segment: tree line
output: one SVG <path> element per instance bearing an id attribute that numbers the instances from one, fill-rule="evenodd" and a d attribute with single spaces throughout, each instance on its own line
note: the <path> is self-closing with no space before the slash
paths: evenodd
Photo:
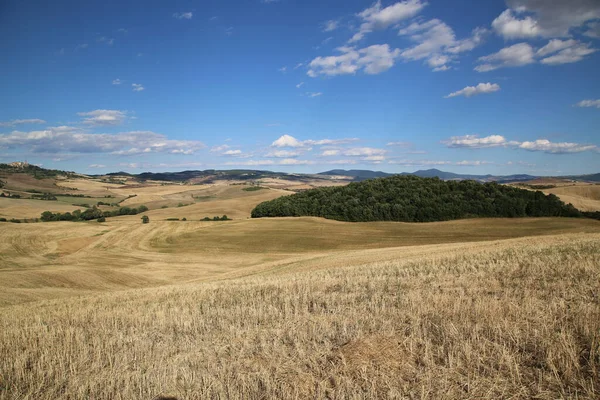
<path id="1" fill-rule="evenodd" d="M 91 220 L 124 215 L 136 215 L 148 211 L 148 207 L 142 205 L 136 208 L 126 207 L 120 207 L 119 209 L 107 211 L 103 211 L 94 206 L 83 211 L 79 210 L 76 210 L 71 213 L 70 212 L 62 213 L 54 213 L 50 211 L 45 211 L 42 213 L 40 218 L 42 222 L 61 221 L 87 221 Z"/>
<path id="2" fill-rule="evenodd" d="M 531 191 L 494 183 L 480 183 L 471 180 L 455 181 L 444 181 L 437 178 L 422 178 L 414 176 L 394 176 L 387 178 L 375 179 L 354 183 L 341 187 L 326 187 L 314 189 L 264 202 L 256 206 L 251 213 L 252 218 L 295 216 L 312 216 L 344 221 L 358 222 L 375 221 L 429 222 L 481 217 L 580 217 L 587 213 L 582 213 L 570 204 L 566 205 L 556 196 L 552 194 L 546 195 L 539 191 Z"/>

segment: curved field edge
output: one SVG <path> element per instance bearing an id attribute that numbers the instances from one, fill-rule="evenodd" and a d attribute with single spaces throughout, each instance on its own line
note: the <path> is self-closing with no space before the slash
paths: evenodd
<path id="1" fill-rule="evenodd" d="M 255 277 L 208 283 L 198 283 L 34 303 L 0 308 L 0 398 L 43 399 L 68 398 L 152 398 L 160 394 L 186 399 L 221 398 L 484 398 L 545 399 L 564 398 L 597 399 L 600 370 L 600 314 L 598 282 L 600 278 L 600 234 L 586 234 L 512 240 L 469 251 L 463 249 L 406 260 L 399 259 L 309 272 Z"/>

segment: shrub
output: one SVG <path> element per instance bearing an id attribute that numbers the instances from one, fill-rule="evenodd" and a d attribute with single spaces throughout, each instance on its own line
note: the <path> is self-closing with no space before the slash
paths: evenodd
<path id="1" fill-rule="evenodd" d="M 142 219 L 142 223 L 145 224 L 149 223 L 149 221 L 150 221 L 148 216 L 144 215 L 141 219 Z"/>
<path id="2" fill-rule="evenodd" d="M 103 216 L 99 218 L 98 217 L 97 222 L 101 223 L 106 221 L 106 218 Z"/>
<path id="3" fill-rule="evenodd" d="M 0 222 L 7 222 L 7 219 L 5 218 L 0 218 Z"/>
<path id="4" fill-rule="evenodd" d="M 179 221 L 179 218 L 167 218 L 166 221 Z"/>
<path id="5" fill-rule="evenodd" d="M 186 219 L 185 217 L 180 220 L 182 221 L 187 221 L 187 217 Z"/>

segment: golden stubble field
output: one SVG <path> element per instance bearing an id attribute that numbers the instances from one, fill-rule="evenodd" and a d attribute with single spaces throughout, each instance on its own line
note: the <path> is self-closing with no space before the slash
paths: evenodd
<path id="1" fill-rule="evenodd" d="M 236 185 L 159 185 L 147 186 L 123 185 L 106 189 L 123 198 L 134 193 L 129 205 L 151 203 L 150 224 L 141 224 L 139 215 L 110 218 L 105 222 L 0 224 L 0 399 L 151 399 L 162 394 L 184 399 L 225 398 L 523 398 L 597 398 L 600 381 L 600 222 L 586 219 L 478 219 L 426 224 L 386 223 L 345 223 L 315 218 L 248 219 L 251 209 L 259 202 L 289 193 L 272 188 L 248 193 Z M 98 190 L 98 184 L 83 181 L 67 182 L 91 193 Z M 227 214 L 233 222 L 200 222 L 201 217 Z M 195 197 L 197 201 L 181 208 L 171 204 Z M 188 221 L 165 221 L 185 217 Z"/>

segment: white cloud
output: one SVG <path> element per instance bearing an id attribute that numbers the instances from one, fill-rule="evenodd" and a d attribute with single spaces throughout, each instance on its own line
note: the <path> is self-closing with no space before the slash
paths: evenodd
<path id="1" fill-rule="evenodd" d="M 292 136 L 286 134 L 282 136 L 276 140 L 271 144 L 271 147 L 286 147 L 299 148 L 313 146 L 336 145 L 346 144 L 354 142 L 360 140 L 357 138 L 327 139 L 315 140 L 309 140 L 301 141 L 297 139 Z"/>
<path id="2" fill-rule="evenodd" d="M 507 9 L 492 22 L 492 26 L 496 33 L 507 39 L 524 38 L 531 38 L 539 36 L 545 36 L 537 21 L 529 16 L 519 19 L 512 10 Z"/>
<path id="3" fill-rule="evenodd" d="M 77 115 L 84 117 L 83 122 L 84 124 L 94 126 L 114 126 L 122 124 L 126 119 L 126 112 L 117 110 L 96 110 L 88 112 L 81 112 Z"/>
<path id="4" fill-rule="evenodd" d="M 573 153 L 578 153 L 587 151 L 598 150 L 598 147 L 595 145 L 586 145 L 575 143 L 566 142 L 558 143 L 553 143 L 548 140 L 544 139 L 539 139 L 532 142 L 527 141 L 522 143 L 518 146 L 521 149 L 532 151 L 540 151 L 548 153 L 556 154 Z"/>
<path id="5" fill-rule="evenodd" d="M 88 48 L 89 45 L 86 43 L 82 43 L 84 44 L 80 44 L 75 47 L 75 51 L 76 51 Z"/>
<path id="6" fill-rule="evenodd" d="M 481 138 L 476 135 L 467 135 L 463 136 L 454 136 L 447 140 L 441 142 L 452 148 L 484 148 L 502 146 L 506 145 L 508 142 L 503 136 L 499 135 L 492 135 L 485 137 Z"/>
<path id="7" fill-rule="evenodd" d="M 287 66 L 284 66 L 278 69 L 278 71 L 282 73 L 285 73 L 287 70 Z"/>
<path id="8" fill-rule="evenodd" d="M 9 121 L 1 122 L 0 123 L 0 127 L 12 127 L 17 125 L 26 124 L 45 124 L 46 122 L 45 120 L 39 119 L 17 119 Z"/>
<path id="9" fill-rule="evenodd" d="M 361 147 L 359 148 L 351 148 L 345 150 L 341 153 L 346 156 L 361 156 L 365 157 L 376 156 L 382 156 L 386 154 L 387 150 L 368 147 Z"/>
<path id="10" fill-rule="evenodd" d="M 340 150 L 334 149 L 330 150 L 327 150 L 323 151 L 321 155 L 324 156 L 336 156 L 340 154 Z"/>
<path id="11" fill-rule="evenodd" d="M 100 164 L 91 164 L 87 166 L 89 167 L 87 168 L 95 168 L 93 169 L 100 168 L 106 168 L 106 165 Z"/>
<path id="12" fill-rule="evenodd" d="M 260 166 L 271 165 L 275 165 L 275 162 L 272 160 L 249 160 L 247 161 L 243 161 L 227 162 L 223 165 L 232 165 L 239 166 L 237 165 L 250 166 Z"/>
<path id="13" fill-rule="evenodd" d="M 149 131 L 134 131 L 115 134 L 90 134 L 76 127 L 62 126 L 48 128 L 44 130 L 27 132 L 15 131 L 9 134 L 0 136 L 0 147 L 15 148 L 25 147 L 36 153 L 59 153 L 63 152 L 80 153 L 108 153 L 118 155 L 130 155 L 147 153 L 192 154 L 205 146 L 200 141 L 180 140 L 171 140 L 164 135 Z"/>
<path id="14" fill-rule="evenodd" d="M 552 39 L 546 45 L 541 48 L 536 52 L 537 56 L 543 57 L 556 52 L 573 46 L 579 43 L 572 39 L 568 40 Z"/>
<path id="15" fill-rule="evenodd" d="M 583 100 L 576 104 L 576 106 L 581 107 L 595 107 L 600 109 L 600 99 L 596 99 L 598 100 Z"/>
<path id="16" fill-rule="evenodd" d="M 489 83 L 480 83 L 476 86 L 468 86 L 458 91 L 449 94 L 444 98 L 450 98 L 458 96 L 462 96 L 469 97 L 481 94 L 491 93 L 496 92 L 500 90 L 500 86 L 498 84 L 494 84 L 487 82 Z"/>
<path id="17" fill-rule="evenodd" d="M 307 140 L 303 142 L 306 145 L 311 146 L 315 145 L 319 146 L 330 145 L 339 145 L 346 144 L 358 141 L 360 139 L 356 138 L 344 138 L 342 139 L 331 139 L 311 140 Z"/>
<path id="18" fill-rule="evenodd" d="M 538 62 L 536 58 L 541 58 L 540 63 L 547 65 L 557 65 L 581 61 L 584 57 L 597 51 L 597 49 L 591 48 L 589 44 L 585 44 L 573 39 L 568 40 L 552 39 L 547 44 L 536 51 L 532 46 L 526 43 L 520 43 L 504 48 L 498 52 L 484 57 L 480 57 L 478 61 L 482 64 L 474 68 L 479 72 L 486 72 L 505 67 L 513 67 L 526 65 Z"/>
<path id="19" fill-rule="evenodd" d="M 116 80 L 115 78 L 112 82 L 112 85 L 120 85 L 124 82 L 118 78 Z"/>
<path id="20" fill-rule="evenodd" d="M 567 37 L 571 29 L 581 27 L 588 21 L 600 18 L 600 3 L 596 0 L 508 0 L 507 4 L 509 8 L 492 22 L 492 26 L 497 33 L 507 39 L 543 37 Z"/>
<path id="21" fill-rule="evenodd" d="M 337 20 L 329 20 L 324 23 L 323 30 L 325 32 L 330 32 L 336 30 L 339 26 L 339 21 Z"/>
<path id="22" fill-rule="evenodd" d="M 487 30 L 479 27 L 472 32 L 472 36 L 466 39 L 458 40 L 452 28 L 437 18 L 426 22 L 415 22 L 400 30 L 398 34 L 401 36 L 407 36 L 418 44 L 402 51 L 401 56 L 408 61 L 413 61 L 426 59 L 429 66 L 436 71 L 443 71 L 451 68 L 445 65 L 454 60 L 457 54 L 472 50 L 483 42 Z"/>
<path id="23" fill-rule="evenodd" d="M 193 13 L 191 12 L 180 12 L 178 13 L 174 13 L 173 16 L 174 18 L 179 19 L 192 19 L 193 15 Z"/>
<path id="24" fill-rule="evenodd" d="M 321 75 L 333 76 L 347 74 L 354 74 L 360 70 L 368 74 L 378 74 L 387 70 L 393 66 L 400 53 L 399 49 L 391 50 L 387 43 L 382 45 L 374 45 L 361 49 L 357 50 L 351 47 L 340 47 L 335 49 L 342 54 L 335 56 L 317 57 L 310 62 L 307 76 L 314 77 Z"/>
<path id="25" fill-rule="evenodd" d="M 318 97 L 322 95 L 322 92 L 305 92 L 306 96 L 311 97 L 311 98 Z"/>
<path id="26" fill-rule="evenodd" d="M 228 150 L 222 153 L 222 155 L 229 156 L 238 156 L 242 154 L 242 151 L 238 149 L 239 150 Z"/>
<path id="27" fill-rule="evenodd" d="M 210 151 L 213 152 L 222 152 L 230 148 L 231 147 L 225 144 L 224 145 L 216 146 L 211 148 Z"/>
<path id="28" fill-rule="evenodd" d="M 533 141 L 526 141 L 522 142 L 514 141 L 508 141 L 505 137 L 498 135 L 493 135 L 481 138 L 476 135 L 468 135 L 464 136 L 458 136 L 452 137 L 448 140 L 442 141 L 447 147 L 454 148 L 479 148 L 504 147 L 549 153 L 554 154 L 577 153 L 588 151 L 600 151 L 599 147 L 595 145 L 566 142 L 557 143 L 544 139 L 540 139 Z"/>
<path id="29" fill-rule="evenodd" d="M 382 9 L 381 2 L 378 0 L 375 4 L 359 13 L 358 16 L 362 21 L 358 32 L 351 38 L 349 42 L 355 42 L 363 39 L 366 34 L 376 30 L 383 30 L 402 21 L 410 18 L 418 14 L 428 3 L 420 0 L 409 0 L 401 1 Z"/>
<path id="30" fill-rule="evenodd" d="M 286 134 L 282 136 L 276 140 L 270 145 L 273 147 L 303 147 L 304 145 L 302 142 L 291 136 Z"/>
<path id="31" fill-rule="evenodd" d="M 596 39 L 600 39 L 600 22 L 592 22 L 587 25 L 587 29 L 583 34 L 588 37 Z"/>
<path id="32" fill-rule="evenodd" d="M 586 43 L 585 44 L 574 41 L 564 41 L 567 42 L 576 42 L 568 47 L 564 48 L 557 53 L 549 57 L 541 59 L 540 61 L 542 64 L 551 65 L 559 65 L 568 63 L 572 63 L 581 61 L 584 57 L 593 53 L 598 49 L 590 48 L 590 44 Z"/>
<path id="33" fill-rule="evenodd" d="M 299 151 L 281 150 L 274 150 L 265 154 L 265 157 L 286 158 L 291 158 L 300 156 L 303 153 Z"/>
<path id="34" fill-rule="evenodd" d="M 511 67 L 527 65 L 535 62 L 535 55 L 533 47 L 526 43 L 520 43 L 502 49 L 496 53 L 491 54 L 487 56 L 480 57 L 478 61 L 484 63 L 474 68 L 477 72 L 484 72 L 490 71 L 504 67 Z"/>
<path id="35" fill-rule="evenodd" d="M 137 92 L 142 91 L 145 89 L 142 84 L 134 83 L 132 85 L 132 90 Z"/>
<path id="36" fill-rule="evenodd" d="M 300 83 L 296 85 L 296 88 L 301 88 L 304 84 L 304 82 L 300 82 Z"/>

